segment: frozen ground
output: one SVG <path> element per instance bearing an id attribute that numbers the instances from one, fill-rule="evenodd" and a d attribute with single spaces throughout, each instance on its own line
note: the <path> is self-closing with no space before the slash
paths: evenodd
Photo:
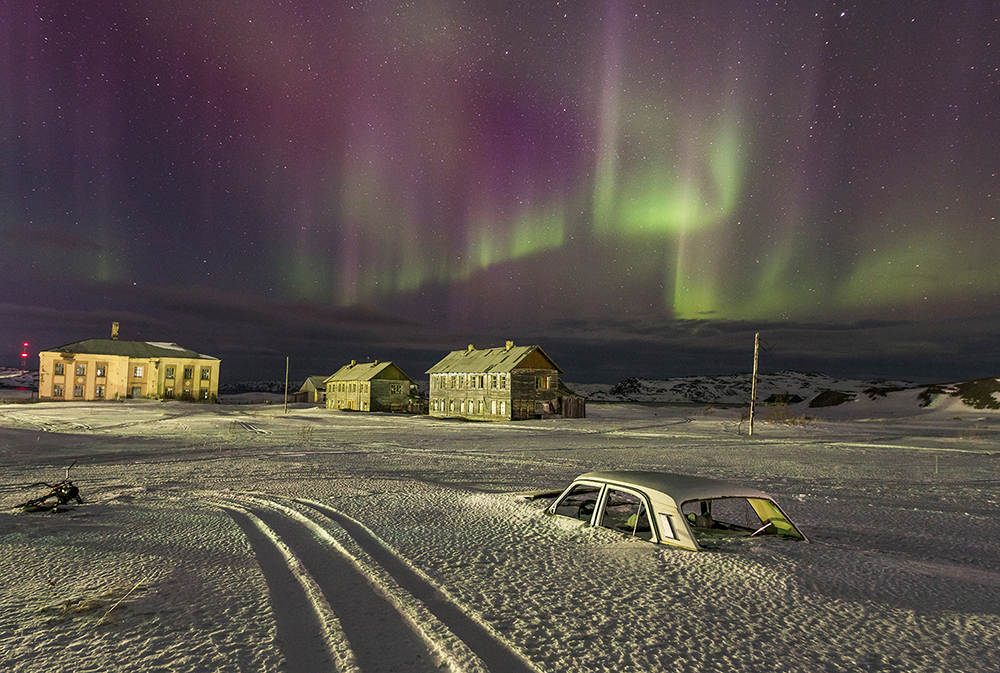
<path id="1" fill-rule="evenodd" d="M 779 417 L 761 409 L 751 438 L 736 409 L 590 404 L 586 420 L 485 424 L 436 421 L 425 417 L 358 414 L 280 405 L 199 405 L 148 401 L 96 404 L 7 404 L 0 408 L 0 661 L 15 671 L 609 671 L 997 671 L 1000 658 L 1000 412 L 975 411 L 946 396 L 921 409 L 913 392 L 877 402 L 865 399 L 825 410 L 784 409 Z M 539 505 L 515 499 L 512 492 L 562 486 L 582 471 L 651 468 L 744 481 L 773 494 L 811 540 L 809 544 L 765 538 L 735 542 L 720 551 L 695 553 L 651 545 L 544 515 Z M 87 502 L 66 514 L 23 513 L 11 507 L 42 490 L 28 484 L 59 479 L 75 459 L 71 474 Z"/>

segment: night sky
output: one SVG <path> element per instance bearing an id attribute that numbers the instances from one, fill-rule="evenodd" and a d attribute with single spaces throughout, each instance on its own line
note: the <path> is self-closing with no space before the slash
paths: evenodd
<path id="1" fill-rule="evenodd" d="M 222 381 L 283 378 L 287 355 L 293 377 L 332 373 L 347 361 L 393 360 L 415 379 L 451 349 L 537 343 L 578 383 L 750 371 L 755 331 L 762 334 L 761 371 L 794 369 L 842 376 L 947 381 L 1000 375 L 1000 3 L 970 0 L 839 2 L 451 0 L 388 2 L 198 0 L 75 2 L 4 2 L 0 12 L 0 269 L 0 365 L 17 365 L 23 340 L 36 351 L 109 334 L 116 319 L 123 339 L 169 341 L 222 358 Z"/>

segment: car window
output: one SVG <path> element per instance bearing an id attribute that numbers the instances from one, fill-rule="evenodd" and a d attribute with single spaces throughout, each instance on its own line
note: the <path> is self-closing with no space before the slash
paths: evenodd
<path id="1" fill-rule="evenodd" d="M 623 490 L 609 489 L 606 498 L 600 521 L 601 526 L 647 540 L 653 539 L 647 508 L 643 500 L 637 495 Z"/>
<path id="2" fill-rule="evenodd" d="M 801 538 L 800 534 L 781 512 L 773 502 L 756 498 L 719 498 L 713 499 L 687 502 L 682 505 L 682 511 L 696 537 L 718 536 L 777 535 Z"/>
<path id="3" fill-rule="evenodd" d="M 600 491 L 600 486 L 577 484 L 568 493 L 557 502 L 553 510 L 556 514 L 586 521 L 590 520 L 595 509 Z"/>

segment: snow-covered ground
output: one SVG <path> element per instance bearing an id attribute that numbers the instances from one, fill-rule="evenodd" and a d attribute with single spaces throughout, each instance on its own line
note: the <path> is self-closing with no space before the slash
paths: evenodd
<path id="1" fill-rule="evenodd" d="M 7 671 L 656 671 L 997 671 L 1000 657 L 1000 412 L 970 408 L 944 394 L 924 407 L 913 389 L 873 398 L 863 395 L 836 407 L 760 407 L 752 437 L 742 408 L 590 403 L 587 419 L 490 424 L 438 421 L 425 417 L 339 412 L 303 405 L 205 405 L 165 402 L 0 404 L 0 657 Z M 510 493 L 563 486 L 579 473 L 597 469 L 652 469 L 742 481 L 773 494 L 812 542 L 754 538 L 698 553 L 651 545 L 542 514 L 542 505 L 519 500 Z M 87 502 L 64 514 L 22 512 L 13 506 L 44 490 L 30 483 L 59 480 L 74 460 L 70 474 Z"/>

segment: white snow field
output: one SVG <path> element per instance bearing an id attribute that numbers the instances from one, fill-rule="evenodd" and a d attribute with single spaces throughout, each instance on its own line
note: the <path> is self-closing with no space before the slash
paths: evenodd
<path id="1" fill-rule="evenodd" d="M 282 405 L 204 405 L 158 402 L 9 404 L 0 406 L 0 659 L 10 671 L 286 671 L 292 673 L 327 671 L 997 671 L 1000 663 L 1000 412 L 974 410 L 944 395 L 923 409 L 911 391 L 874 401 L 866 398 L 830 409 L 785 408 L 779 418 L 760 408 L 752 437 L 736 408 L 590 403 L 587 419 L 488 424 Z M 714 551 L 692 552 L 650 544 L 542 513 L 545 504 L 516 499 L 514 492 L 561 487 L 582 472 L 601 469 L 664 470 L 729 479 L 772 493 L 811 542 L 761 538 L 734 540 Z M 14 506 L 46 490 L 31 483 L 59 481 L 68 472 L 86 501 L 65 513 L 26 513 Z"/>

